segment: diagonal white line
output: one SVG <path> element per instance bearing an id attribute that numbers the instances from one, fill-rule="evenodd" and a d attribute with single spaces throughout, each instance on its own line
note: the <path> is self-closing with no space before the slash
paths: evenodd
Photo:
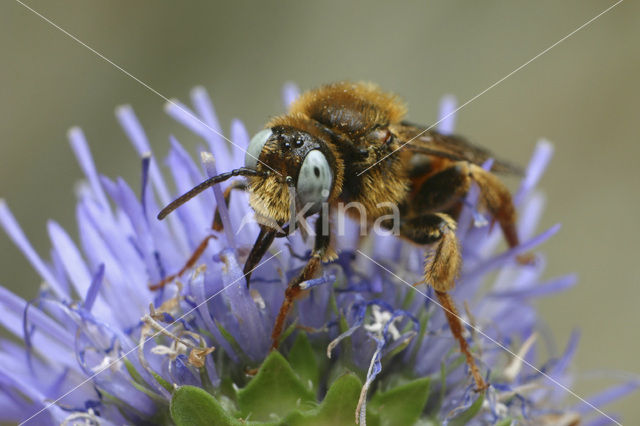
<path id="1" fill-rule="evenodd" d="M 502 349 L 552 382 L 581 401 L 586 404 L 599 413 L 618 425 L 621 426 L 623 425 L 605 413 L 597 407 L 577 394 L 569 388 L 556 380 L 530 363 L 526 360 L 518 355 L 502 344 L 485 333 L 477 327 L 471 324 L 460 316 L 446 308 L 437 301 L 415 287 L 369 256 L 358 249 L 355 250 L 366 258 L 380 267 L 406 285 L 437 305 L 445 311 L 455 316 L 463 323 Z"/>
<path id="2" fill-rule="evenodd" d="M 48 18 L 20 0 L 14 0 L 18 3 L 51 25 L 108 63 L 162 99 L 176 107 L 186 114 L 190 116 L 196 120 L 211 131 L 224 139 L 234 146 L 253 158 L 280 176 L 280 173 L 261 161 L 243 148 L 210 126 L 192 113 L 159 92 L 148 84 L 138 78 L 116 63 L 69 32 L 52 21 Z"/>
<path id="3" fill-rule="evenodd" d="M 485 89 L 474 96 L 430 126 L 409 140 L 393 151 L 359 173 L 356 176 L 360 176 L 401 149 L 408 144 L 436 126 L 443 121 L 477 99 L 531 63 L 552 49 L 608 12 L 624 1 L 622 0 L 618 0 L 617 2 L 583 24 L 530 59 L 500 79 L 495 82 Z"/>
<path id="4" fill-rule="evenodd" d="M 77 385 L 26 419 L 19 423 L 19 426 L 22 426 L 40 414 L 48 409 L 86 383 L 90 381 L 99 374 L 108 369 L 126 357 L 141 346 L 145 344 L 156 337 L 164 331 L 169 332 L 166 330 L 177 322 L 193 312 L 201 306 L 211 300 L 236 283 L 240 281 L 255 270 L 269 261 L 281 253 L 281 250 L 280 250 L 240 277 L 224 287 L 176 319 L 165 327 L 158 331 L 142 342 L 137 345 L 120 357 L 106 365 Z"/>

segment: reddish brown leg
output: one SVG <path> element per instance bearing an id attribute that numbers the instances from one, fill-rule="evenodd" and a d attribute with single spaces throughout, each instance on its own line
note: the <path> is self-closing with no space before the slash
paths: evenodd
<path id="1" fill-rule="evenodd" d="M 273 328 L 271 337 L 272 341 L 271 350 L 278 349 L 281 337 L 284 327 L 286 319 L 293 306 L 295 300 L 303 293 L 298 284 L 294 285 L 290 285 L 285 291 L 285 294 L 283 302 L 280 308 Z"/>
<path id="2" fill-rule="evenodd" d="M 520 244 L 515 226 L 516 214 L 511 195 L 505 185 L 492 173 L 475 164 L 460 161 L 426 179 L 416 191 L 414 206 L 414 211 L 418 212 L 431 211 L 445 211 L 455 206 L 463 195 L 468 192 L 472 181 L 479 186 L 481 197 L 481 203 L 499 224 L 509 247 L 514 247 Z M 530 263 L 532 257 L 528 255 L 520 255 L 517 260 L 522 263 Z"/>
<path id="3" fill-rule="evenodd" d="M 519 244 L 519 240 L 515 226 L 516 214 L 511 195 L 502 182 L 493 174 L 472 163 L 469 167 L 469 176 L 477 183 L 480 188 L 483 201 L 486 206 L 495 219 L 500 225 L 506 241 L 509 247 L 513 248 Z M 517 258 L 518 262 L 522 264 L 529 264 L 533 262 L 534 256 L 529 253 L 518 255 Z"/>
<path id="4" fill-rule="evenodd" d="M 474 164 L 468 164 L 468 176 L 477 183 L 480 189 L 481 197 L 482 202 L 500 225 L 506 241 L 510 247 L 518 246 L 519 241 L 515 227 L 516 214 L 511 195 L 508 190 L 500 180 L 493 174 Z"/>
<path id="5" fill-rule="evenodd" d="M 322 262 L 329 250 L 330 237 L 327 229 L 324 236 L 322 226 L 324 216 L 320 215 L 317 220 L 316 225 L 316 232 L 314 248 L 311 257 L 299 275 L 290 282 L 288 287 L 285 291 L 285 296 L 274 325 L 272 333 L 272 350 L 279 347 L 281 337 L 287 317 L 293 306 L 295 300 L 301 297 L 306 291 L 301 289 L 299 285 L 303 282 L 313 278 L 317 273 L 321 266 Z"/>
<path id="6" fill-rule="evenodd" d="M 463 335 L 464 328 L 454 302 L 448 292 L 453 289 L 460 267 L 461 262 L 458 244 L 455 234 L 456 225 L 452 218 L 445 214 L 427 214 L 406 220 L 401 223 L 400 230 L 401 235 L 419 244 L 432 245 L 432 250 L 427 254 L 424 273 L 426 283 L 434 288 L 440 304 L 444 311 L 452 333 L 459 345 L 473 376 L 478 391 L 485 390 L 487 386 L 480 373 L 468 344 Z"/>
<path id="7" fill-rule="evenodd" d="M 208 244 L 208 241 L 213 238 L 216 239 L 218 238 L 214 235 L 209 235 L 201 241 L 201 242 L 182 268 L 176 273 L 168 276 L 159 282 L 155 284 L 149 286 L 149 289 L 153 291 L 158 290 L 162 288 L 167 284 L 179 277 L 189 269 L 193 267 L 205 250 Z"/>
<path id="8" fill-rule="evenodd" d="M 435 292 L 447 318 L 452 333 L 459 343 L 460 349 L 463 354 L 470 369 L 476 385 L 476 391 L 483 391 L 488 387 L 481 376 L 467 343 L 463 336 L 463 328 L 453 300 L 450 295 L 446 292 L 435 291 Z"/>

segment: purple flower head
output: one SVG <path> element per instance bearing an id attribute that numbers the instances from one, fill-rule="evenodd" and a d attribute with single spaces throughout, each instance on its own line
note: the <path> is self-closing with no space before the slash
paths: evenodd
<path id="1" fill-rule="evenodd" d="M 5 203 L 0 201 L 0 223 L 43 280 L 36 297 L 27 301 L 0 287 L 1 324 L 24 343 L 0 339 L 0 420 L 47 424 L 87 421 L 103 424 L 160 423 L 170 420 L 169 405 L 177 387 L 189 385 L 204 389 L 217 398 L 235 418 L 244 418 L 240 393 L 253 385 L 247 372 L 259 367 L 270 352 L 272 328 L 288 282 L 304 267 L 311 245 L 301 232 L 276 240 L 252 274 L 252 288 L 247 288 L 242 267 L 259 231 L 245 192 L 234 191 L 227 208 L 224 202 L 225 192 L 235 181 L 226 181 L 186 203 L 164 221 L 156 220 L 158 210 L 208 177 L 242 166 L 250 136 L 241 122 L 234 119 L 228 145 L 206 91 L 198 87 L 191 92 L 192 108 L 175 100 L 166 105 L 167 113 L 205 141 L 200 163 L 194 161 L 176 138 L 170 135 L 170 151 L 163 164 L 171 176 L 175 190 L 170 190 L 142 127 L 130 106 L 118 107 L 116 116 L 141 159 L 141 178 L 133 187 L 122 179 L 112 179 L 98 174 L 82 130 L 73 127 L 68 138 L 86 179 L 78 191 L 76 213 L 79 235 L 77 243 L 53 220 L 47 226 L 52 245 L 48 262 L 36 253 Z M 460 305 L 468 339 L 490 386 L 486 394 L 476 394 L 466 366 L 430 287 L 412 285 L 422 280 L 425 250 L 405 243 L 390 235 L 371 235 L 363 240 L 355 223 L 349 223 L 337 239 L 338 259 L 324 266 L 322 275 L 303 284 L 309 295 L 297 302 L 284 335 L 283 354 L 290 350 L 295 337 L 306 333 L 319 361 L 312 392 L 321 401 L 341 372 L 354 371 L 362 383 L 353 415 L 362 424 L 381 415 L 375 405 L 389 388 L 409 379 L 430 377 L 430 390 L 417 415 L 421 418 L 445 424 L 468 415 L 469 424 L 491 424 L 510 419 L 552 424 L 561 417 L 565 423 L 593 414 L 593 409 L 637 388 L 635 381 L 595 396 L 592 402 L 569 408 L 561 399 L 571 385 L 571 361 L 578 339 L 574 335 L 563 352 L 546 362 L 539 358 L 543 331 L 533 302 L 571 287 L 577 281 L 573 275 L 542 281 L 546 261 L 540 253 L 532 265 L 520 265 L 513 260 L 520 254 L 531 251 L 559 230 L 559 225 L 536 234 L 545 198 L 534 189 L 552 155 L 552 145 L 540 140 L 514 199 L 520 214 L 518 228 L 523 244 L 507 251 L 497 250 L 501 235 L 477 209 L 477 190 L 469 191 L 456 233 L 463 248 L 464 268 L 452 295 Z M 180 270 L 203 240 L 209 239 L 196 263 L 156 292 L 149 287 Z M 441 131 L 453 132 L 455 99 L 448 97 L 442 102 Z M 299 95 L 296 85 L 288 84 L 282 92 L 287 105 Z M 211 226 L 216 205 L 219 209 L 222 231 L 214 231 Z"/>

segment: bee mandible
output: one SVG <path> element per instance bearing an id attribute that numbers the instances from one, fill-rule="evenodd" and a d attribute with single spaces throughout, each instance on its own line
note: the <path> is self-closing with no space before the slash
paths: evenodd
<path id="1" fill-rule="evenodd" d="M 494 161 L 490 172 L 480 166 L 492 156 L 489 151 L 471 144 L 462 137 L 444 134 L 405 121 L 406 108 L 399 98 L 368 83 L 338 82 L 303 93 L 290 107 L 288 113 L 274 118 L 250 140 L 243 167 L 209 178 L 164 208 L 158 215 L 159 220 L 205 189 L 235 176 L 243 176 L 246 180 L 229 187 L 225 193 L 227 202 L 232 189 L 248 190 L 251 206 L 257 215 L 269 219 L 271 224 L 260 223 L 260 233 L 244 265 L 247 286 L 254 269 L 275 239 L 287 235 L 287 230 L 295 226 L 298 219 L 318 214 L 313 248 L 304 268 L 289 284 L 272 332 L 272 346 L 277 349 L 287 315 L 296 300 L 306 292 L 299 285 L 316 276 L 324 263 L 335 259 L 335 252 L 331 246 L 331 226 L 328 217 L 340 203 L 356 203 L 362 208 L 346 210 L 358 220 L 364 215 L 368 224 L 398 212 L 397 222 L 388 218 L 381 222 L 384 227 L 397 230 L 399 237 L 428 248 L 424 264 L 424 282 L 432 287 L 444 311 L 453 335 L 457 339 L 479 391 L 487 386 L 480 374 L 463 333 L 463 327 L 454 302 L 448 292 L 453 288 L 461 266 L 460 248 L 455 232 L 463 198 L 473 182 L 479 187 L 481 204 L 500 226 L 510 248 L 519 244 L 515 226 L 515 211 L 510 193 L 493 172 L 517 172 L 517 168 L 500 161 Z M 164 279 L 162 285 L 194 264 L 206 245 L 205 239 L 180 273 Z M 217 212 L 214 229 L 221 230 L 221 224 Z"/>

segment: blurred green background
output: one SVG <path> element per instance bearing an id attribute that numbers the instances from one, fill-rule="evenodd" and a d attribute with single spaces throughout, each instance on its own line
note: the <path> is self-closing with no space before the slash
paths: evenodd
<path id="1" fill-rule="evenodd" d="M 408 102 L 410 120 L 425 123 L 435 122 L 440 96 L 451 92 L 463 103 L 614 3 L 600 0 L 544 1 L 313 2 L 297 1 L 263 2 L 238 1 L 219 4 L 207 1 L 64 1 L 28 0 L 28 4 L 166 96 L 187 99 L 190 88 L 200 83 L 210 91 L 226 132 L 233 117 L 242 118 L 251 133 L 259 129 L 269 116 L 282 112 L 280 93 L 283 82 L 294 81 L 304 89 L 340 79 L 370 80 L 401 95 Z M 541 226 L 562 222 L 562 231 L 542 248 L 548 257 L 548 276 L 577 272 L 581 281 L 575 289 L 539 303 L 543 317 L 562 347 L 572 329 L 581 328 L 582 335 L 574 369 L 580 374 L 572 388 L 583 397 L 622 377 L 622 371 L 638 373 L 640 286 L 638 282 L 639 191 L 640 173 L 637 165 L 640 86 L 640 8 L 638 2 L 627 0 L 460 111 L 456 131 L 514 161 L 525 165 L 537 139 L 544 136 L 555 143 L 556 155 L 541 184 L 549 201 Z M 47 219 L 52 218 L 75 233 L 74 186 L 82 176 L 65 137 L 70 125 L 84 128 L 100 171 L 110 176 L 121 175 L 135 184 L 139 178 L 139 160 L 112 115 L 116 105 L 131 103 L 146 129 L 157 155 L 165 155 L 170 132 L 192 148 L 198 141 L 162 112 L 164 101 L 14 1 L 0 3 L 0 197 L 6 199 L 38 252 L 48 258 Z M 5 235 L 0 233 L 0 283 L 30 299 L 41 280 Z M 622 414 L 629 425 L 640 419 L 640 398 L 638 394 L 606 408 Z"/>

